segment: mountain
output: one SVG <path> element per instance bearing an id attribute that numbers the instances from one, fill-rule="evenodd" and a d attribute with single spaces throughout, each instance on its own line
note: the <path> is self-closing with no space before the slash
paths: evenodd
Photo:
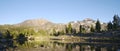
<path id="1" fill-rule="evenodd" d="M 78 32 L 79 30 L 80 25 L 85 28 L 86 32 L 89 32 L 90 31 L 90 27 L 93 26 L 95 29 L 96 20 L 90 19 L 91 18 L 87 18 L 82 21 L 75 21 L 69 22 L 72 24 L 73 28 L 75 28 Z M 100 29 L 104 30 L 107 28 L 104 28 L 108 25 L 107 24 L 102 22 L 99 23 L 101 23 L 101 27 L 103 27 Z"/>
<path id="2" fill-rule="evenodd" d="M 41 29 L 44 30 L 49 31 L 49 33 L 52 32 L 53 29 L 57 30 L 55 31 L 60 31 L 64 29 L 65 28 L 65 24 L 60 24 L 51 22 L 45 19 L 30 19 L 32 20 L 27 20 L 17 24 L 14 24 L 14 26 L 18 26 L 31 27 L 35 30 L 37 31 Z"/>
<path id="3" fill-rule="evenodd" d="M 54 23 L 49 21 L 45 19 L 30 19 L 32 20 L 27 20 L 23 22 L 22 22 L 14 25 L 17 26 L 25 26 L 34 28 L 36 30 L 42 29 L 48 31 L 49 31 L 49 33 L 53 31 L 54 28 L 56 31 L 60 31 L 64 30 L 65 32 L 65 27 L 69 24 L 67 23 L 68 24 L 64 24 L 60 23 L 62 24 L 56 23 Z M 74 21 L 68 22 L 71 23 L 73 29 L 76 29 L 77 33 L 79 31 L 79 27 L 81 24 L 84 28 L 85 26 L 85 28 L 87 31 L 88 33 L 90 31 L 90 27 L 93 26 L 95 26 L 96 21 L 92 19 L 88 18 L 87 18 L 82 21 Z M 107 24 L 105 23 L 101 23 L 102 27 L 102 29 L 106 29 L 105 28 Z"/>
<path id="4" fill-rule="evenodd" d="M 43 19 L 32 19 L 30 20 L 25 20 L 24 22 L 16 24 L 18 26 L 41 26 L 44 25 L 42 26 L 46 25 L 53 24 L 53 23 L 47 20 Z"/>

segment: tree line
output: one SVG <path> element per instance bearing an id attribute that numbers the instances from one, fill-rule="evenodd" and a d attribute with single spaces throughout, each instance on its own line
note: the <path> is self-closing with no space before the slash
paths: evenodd
<path id="1" fill-rule="evenodd" d="M 111 21 L 107 23 L 106 27 L 104 29 L 106 30 L 102 30 L 102 26 L 100 21 L 99 20 L 98 18 L 95 24 L 95 26 L 91 25 L 90 28 L 90 32 L 89 33 L 99 32 L 97 33 L 105 31 L 111 31 L 118 30 L 120 26 L 120 17 L 118 15 L 114 15 L 113 17 L 113 21 L 111 23 Z M 72 26 L 70 22 L 68 25 L 66 25 L 65 31 L 60 31 L 62 32 L 58 31 L 60 32 L 55 32 L 55 28 L 54 31 L 53 35 L 58 36 L 58 35 L 69 34 L 76 34 L 87 33 L 86 30 L 86 29 L 85 25 L 80 25 L 79 28 L 79 32 L 76 31 L 76 29 L 72 28 Z"/>

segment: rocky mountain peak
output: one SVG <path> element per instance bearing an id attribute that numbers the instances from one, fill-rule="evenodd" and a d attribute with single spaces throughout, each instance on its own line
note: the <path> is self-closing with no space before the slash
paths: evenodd
<path id="1" fill-rule="evenodd" d="M 51 23 L 51 22 L 45 19 L 29 19 L 31 20 L 27 20 L 23 22 L 18 24 L 18 25 L 22 25 L 33 26 L 37 26 L 44 25 L 50 23 Z"/>
<path id="2" fill-rule="evenodd" d="M 45 23 L 50 22 L 48 20 L 44 19 L 29 19 L 31 20 L 27 20 L 23 22 L 32 22 L 30 23 L 35 22 L 33 23 L 37 22 L 41 23 Z"/>
<path id="3" fill-rule="evenodd" d="M 87 21 L 85 22 L 90 21 L 96 21 L 90 18 L 87 18 L 82 21 Z"/>
<path id="4" fill-rule="evenodd" d="M 65 30 L 66 25 L 68 25 L 70 23 L 71 23 L 73 29 L 76 29 L 77 33 L 79 30 L 80 25 L 85 26 L 86 30 L 89 31 L 92 24 L 92 26 L 95 26 L 96 21 L 92 19 L 88 18 L 87 18 L 82 21 L 72 21 L 68 23 L 66 24 L 59 24 L 57 22 L 57 24 L 49 21 L 45 19 L 35 19 L 27 20 L 18 24 L 14 25 L 17 26 L 25 26 L 34 28 L 35 30 L 36 31 L 40 29 L 46 30 L 50 32 L 48 33 L 52 32 L 53 29 L 57 30 L 55 31 L 60 31 Z M 106 25 L 107 24 L 102 24 L 102 28 L 104 28 Z"/>

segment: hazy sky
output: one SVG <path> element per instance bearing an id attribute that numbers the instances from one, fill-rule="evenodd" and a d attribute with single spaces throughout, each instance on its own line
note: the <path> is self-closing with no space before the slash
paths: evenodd
<path id="1" fill-rule="evenodd" d="M 0 24 L 13 24 L 21 22 L 28 19 L 34 19 L 43 18 L 56 23 L 66 23 L 70 21 L 80 20 L 81 21 L 86 18 L 90 18 L 96 20 L 98 19 L 103 22 L 108 22 L 113 19 L 114 14 L 118 14 L 120 17 L 120 0 L 0 0 Z"/>

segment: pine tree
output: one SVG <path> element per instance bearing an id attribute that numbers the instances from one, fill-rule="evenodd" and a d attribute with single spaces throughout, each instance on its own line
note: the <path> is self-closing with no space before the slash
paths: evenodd
<path id="1" fill-rule="evenodd" d="M 114 15 L 113 20 L 113 29 L 116 30 L 120 25 L 120 17 L 118 15 Z"/>
<path id="2" fill-rule="evenodd" d="M 97 28 L 95 28 L 97 32 L 100 32 L 101 30 L 101 25 L 99 21 L 100 20 L 97 20 L 96 25 L 95 27 Z"/>
<path id="3" fill-rule="evenodd" d="M 116 23 L 113 23 L 113 30 L 116 30 L 118 26 L 117 25 Z"/>
<path id="4" fill-rule="evenodd" d="M 86 30 L 85 29 L 81 24 L 79 28 L 79 33 L 86 33 Z"/>
<path id="5" fill-rule="evenodd" d="M 68 33 L 68 29 L 66 25 L 65 27 L 65 33 L 67 34 Z"/>
<path id="6" fill-rule="evenodd" d="M 110 30 L 112 30 L 113 26 L 111 22 L 110 21 L 107 25 L 107 29 Z"/>
<path id="7" fill-rule="evenodd" d="M 79 32 L 82 33 L 82 25 L 80 25 L 79 28 Z"/>

